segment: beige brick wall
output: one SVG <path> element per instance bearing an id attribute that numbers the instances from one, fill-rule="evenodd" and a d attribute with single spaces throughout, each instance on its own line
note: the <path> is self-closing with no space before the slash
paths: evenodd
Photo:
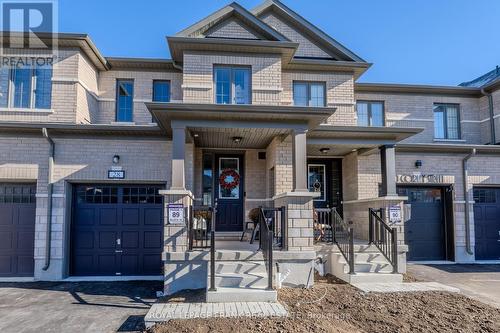
<path id="1" fill-rule="evenodd" d="M 213 82 L 213 71 L 214 65 L 228 65 L 251 66 L 252 74 L 252 103 L 256 104 L 279 105 L 282 88 L 281 79 L 281 58 L 277 55 L 258 55 L 248 54 L 244 55 L 228 54 L 221 54 L 190 52 L 184 52 L 184 68 L 182 85 L 184 102 L 189 103 L 215 103 L 215 96 Z"/>
<path id="2" fill-rule="evenodd" d="M 274 180 L 275 184 L 270 184 L 266 188 L 274 187 L 274 193 L 275 195 L 291 191 L 293 186 L 293 175 L 292 152 L 292 140 L 291 135 L 285 138 L 279 137 L 274 138 L 267 148 L 266 152 L 267 162 L 266 160 L 267 179 L 270 179 L 269 173 L 272 167 L 274 170 Z M 270 196 L 269 192 L 267 196 Z"/>
<path id="3" fill-rule="evenodd" d="M 386 125 L 390 127 L 415 127 L 426 128 L 423 132 L 403 141 L 407 143 L 434 143 L 434 118 L 433 107 L 434 103 L 451 103 L 460 104 L 461 137 L 466 143 L 475 144 L 479 144 L 484 143 L 480 133 L 481 129 L 480 106 L 479 99 L 472 97 L 454 97 L 435 95 L 401 94 L 365 93 L 361 93 L 357 92 L 355 96 L 356 100 L 364 100 L 383 101 L 385 105 L 386 121 Z"/>
<path id="4" fill-rule="evenodd" d="M 99 107 L 99 113 L 96 119 L 96 123 L 110 123 L 115 122 L 116 116 L 116 79 L 130 79 L 134 80 L 134 98 L 133 121 L 137 124 L 148 124 L 152 122 L 152 116 L 146 107 L 145 102 L 152 102 L 152 94 L 153 80 L 171 80 L 171 101 L 182 101 L 182 95 L 181 89 L 182 75 L 180 72 L 158 72 L 126 71 L 116 71 L 111 71 L 101 72 L 99 76 L 99 90 L 100 94 Z"/>
<path id="5" fill-rule="evenodd" d="M 205 35 L 212 38 L 225 38 L 248 39 L 263 39 L 248 27 L 243 26 L 240 22 L 234 19 L 230 19 L 208 30 Z"/>

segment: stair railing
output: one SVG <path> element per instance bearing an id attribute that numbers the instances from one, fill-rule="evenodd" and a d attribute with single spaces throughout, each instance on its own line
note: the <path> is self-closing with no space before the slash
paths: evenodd
<path id="1" fill-rule="evenodd" d="M 384 220 L 384 211 L 382 208 L 378 209 L 369 208 L 369 244 L 374 244 L 384 256 L 391 264 L 393 268 L 393 273 L 398 273 L 398 257 L 397 246 L 398 242 L 397 237 L 397 228 L 389 226 Z"/>
<path id="2" fill-rule="evenodd" d="M 327 220 L 323 220 L 328 223 L 333 233 L 333 241 L 338 247 L 341 253 L 345 259 L 348 264 L 349 268 L 348 274 L 355 274 L 355 266 L 354 243 L 353 228 L 348 225 L 342 218 L 335 208 L 332 208 Z"/>
<path id="3" fill-rule="evenodd" d="M 212 212 L 212 221 L 210 235 L 210 286 L 209 291 L 216 291 L 215 282 L 215 272 L 216 266 L 215 259 L 216 261 L 215 250 L 215 229 L 217 210 L 217 200 L 215 200 L 215 204 L 213 208 L 211 208 Z"/>
<path id="4" fill-rule="evenodd" d="M 262 250 L 265 264 L 268 275 L 268 284 L 267 289 L 272 291 L 273 287 L 273 255 L 274 235 L 273 230 L 271 230 L 265 213 L 264 208 L 260 208 L 259 221 L 259 226 L 260 234 L 259 238 L 260 244 L 260 249 Z"/>
<path id="5" fill-rule="evenodd" d="M 271 230 L 273 234 L 273 248 L 287 251 L 288 241 L 288 233 L 286 211 L 286 207 L 284 206 L 282 207 L 271 208 L 267 207 L 260 207 L 263 212 L 266 219 L 269 230 Z"/>
<path id="6" fill-rule="evenodd" d="M 191 206 L 189 215 L 188 232 L 188 247 L 189 251 L 200 249 L 206 249 L 210 248 L 210 235 L 212 223 L 214 219 L 213 209 L 210 207 L 195 207 Z"/>

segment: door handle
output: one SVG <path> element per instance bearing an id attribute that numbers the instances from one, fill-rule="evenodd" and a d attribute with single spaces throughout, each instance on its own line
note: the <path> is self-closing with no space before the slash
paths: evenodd
<path id="1" fill-rule="evenodd" d="M 117 246 L 118 245 L 121 245 L 121 240 L 119 237 L 116 241 Z"/>
<path id="2" fill-rule="evenodd" d="M 115 253 L 123 253 L 123 250 L 115 250 Z"/>

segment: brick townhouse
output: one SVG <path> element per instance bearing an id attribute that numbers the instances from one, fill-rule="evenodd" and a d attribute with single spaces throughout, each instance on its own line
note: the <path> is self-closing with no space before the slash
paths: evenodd
<path id="1" fill-rule="evenodd" d="M 500 259 L 500 131 L 500 72 L 498 68 L 475 80 L 455 86 L 355 83 L 371 65 L 281 2 L 267 1 L 250 11 L 234 2 L 167 39 L 171 59 L 113 58 L 103 56 L 87 35 L 62 33 L 33 36 L 4 32 L 2 59 L 53 57 L 53 63 L 43 65 L 3 61 L 0 75 L 0 280 L 164 279 L 166 294 L 189 288 L 208 288 L 207 298 L 215 302 L 223 291 L 235 297 L 275 299 L 275 285 L 303 286 L 312 284 L 315 263 L 346 281 L 400 281 L 408 261 L 447 261 L 460 263 Z M 31 40 L 57 48 L 49 52 L 44 47 L 12 48 L 6 43 Z"/>

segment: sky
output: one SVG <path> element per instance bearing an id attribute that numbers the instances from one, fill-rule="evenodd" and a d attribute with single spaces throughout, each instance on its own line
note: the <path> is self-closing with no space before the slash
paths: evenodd
<path id="1" fill-rule="evenodd" d="M 288 6 L 352 51 L 374 65 L 357 81 L 364 82 L 454 85 L 471 80 L 491 70 L 500 64 L 500 0 L 281 0 Z M 121 0 L 59 0 L 59 31 L 85 33 L 89 35 L 104 56 L 159 58 L 170 58 L 165 36 L 173 35 L 231 2 L 224 0 L 146 0 L 139 1 Z M 263 0 L 238 0 L 239 4 L 250 10 Z"/>

